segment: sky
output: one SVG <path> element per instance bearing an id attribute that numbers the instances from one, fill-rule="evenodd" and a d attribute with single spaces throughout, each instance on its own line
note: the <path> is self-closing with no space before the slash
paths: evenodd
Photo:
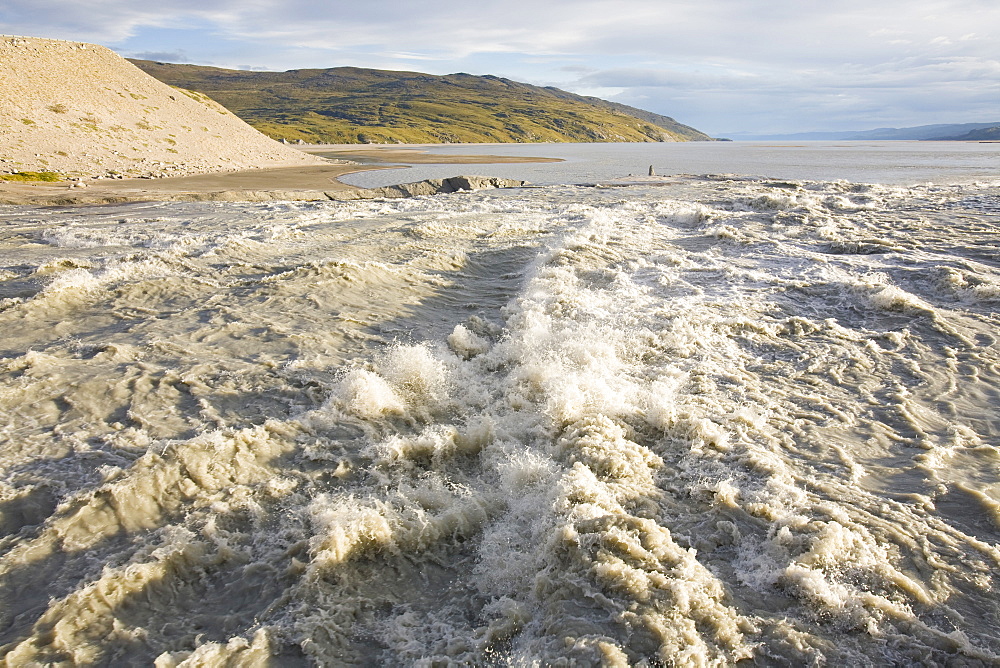
<path id="1" fill-rule="evenodd" d="M 502 2 L 458 2 L 451 0 L 193 0 L 1 0 L 0 34 L 76 40 L 102 44 L 127 57 L 243 69 L 279 70 L 351 66 L 445 74 L 459 72 L 492 75 L 609 99 L 666 115 L 715 136 L 872 129 L 930 124 L 1000 121 L 1000 0 L 506 0 Z"/>

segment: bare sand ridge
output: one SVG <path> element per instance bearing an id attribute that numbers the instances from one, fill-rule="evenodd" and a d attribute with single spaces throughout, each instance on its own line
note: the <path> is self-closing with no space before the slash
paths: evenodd
<path id="1" fill-rule="evenodd" d="M 330 164 L 326 161 L 270 139 L 204 95 L 173 88 L 149 76 L 107 48 L 91 44 L 55 40 L 0 36 L 0 172 L 47 171 L 78 177 L 156 177 L 263 168 L 274 168 Z"/>

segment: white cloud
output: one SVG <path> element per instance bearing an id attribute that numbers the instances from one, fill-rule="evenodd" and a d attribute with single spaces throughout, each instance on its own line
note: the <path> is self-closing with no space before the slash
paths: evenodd
<path id="1" fill-rule="evenodd" d="M 173 63 L 182 62 L 188 59 L 186 52 L 182 50 L 172 52 L 154 51 L 137 52 L 129 54 L 129 57 L 139 59 Z"/>
<path id="2" fill-rule="evenodd" d="M 332 0 L 161 0 L 154 4 L 117 0 L 4 0 L 0 10 L 0 32 L 96 41 L 127 52 L 184 53 L 191 61 L 224 66 L 274 66 L 280 69 L 342 65 L 487 73 L 577 90 L 622 90 L 621 101 L 644 101 L 646 107 L 694 125 L 720 123 L 712 131 L 734 128 L 756 109 L 766 121 L 823 125 L 855 109 L 862 128 L 872 108 L 906 122 L 946 103 L 906 88 L 946 91 L 957 100 L 946 121 L 959 120 L 980 107 L 979 90 L 995 94 L 996 44 L 1000 42 L 1000 4 L 992 0 L 845 0 L 823 3 L 781 0 L 514 0 L 503 3 L 471 3 L 452 0 Z M 182 41 L 186 30 L 199 30 L 198 37 Z M 957 101 L 975 98 L 975 105 L 963 109 Z M 979 91 L 962 91 L 974 81 Z M 905 109 L 904 104 L 925 105 L 918 109 Z"/>

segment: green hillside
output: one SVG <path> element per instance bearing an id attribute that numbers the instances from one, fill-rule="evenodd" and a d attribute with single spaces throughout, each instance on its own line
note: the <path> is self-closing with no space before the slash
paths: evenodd
<path id="1" fill-rule="evenodd" d="M 580 96 L 553 88 L 542 88 L 497 77 L 454 74 L 446 76 L 345 67 L 274 72 L 259 72 L 131 60 L 138 68 L 170 85 L 206 94 L 270 137 L 312 143 L 434 143 L 457 142 L 612 142 L 709 141 L 711 137 L 664 116 L 591 97 Z"/>

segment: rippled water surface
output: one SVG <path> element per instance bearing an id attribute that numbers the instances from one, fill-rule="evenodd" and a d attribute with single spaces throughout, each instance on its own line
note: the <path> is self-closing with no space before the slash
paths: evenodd
<path id="1" fill-rule="evenodd" d="M 1000 351 L 998 345 L 1000 190 L 995 186 L 874 186 L 837 182 L 693 179 L 670 185 L 599 188 L 560 186 L 389 201 L 249 204 L 180 203 L 58 209 L 2 207 L 0 218 L 0 650 L 8 665 L 622 665 L 996 665 L 1000 660 Z"/>
<path id="2" fill-rule="evenodd" d="M 542 163 L 471 165 L 412 165 L 401 169 L 361 172 L 341 177 L 346 182 L 365 187 L 376 187 L 433 178 L 447 178 L 462 172 L 524 180 L 540 185 L 596 183 L 622 177 L 628 174 L 647 175 L 651 165 L 657 175 L 699 174 L 725 174 L 756 175 L 782 179 L 845 180 L 852 182 L 909 185 L 931 183 L 951 183 L 996 182 L 1000 177 L 1000 142 L 911 141 L 771 142 L 731 142 L 634 143 L 622 144 L 510 144 L 475 146 L 457 144 L 428 146 L 421 149 L 430 153 L 448 155 L 479 153 L 502 155 L 562 158 L 562 162 Z"/>

